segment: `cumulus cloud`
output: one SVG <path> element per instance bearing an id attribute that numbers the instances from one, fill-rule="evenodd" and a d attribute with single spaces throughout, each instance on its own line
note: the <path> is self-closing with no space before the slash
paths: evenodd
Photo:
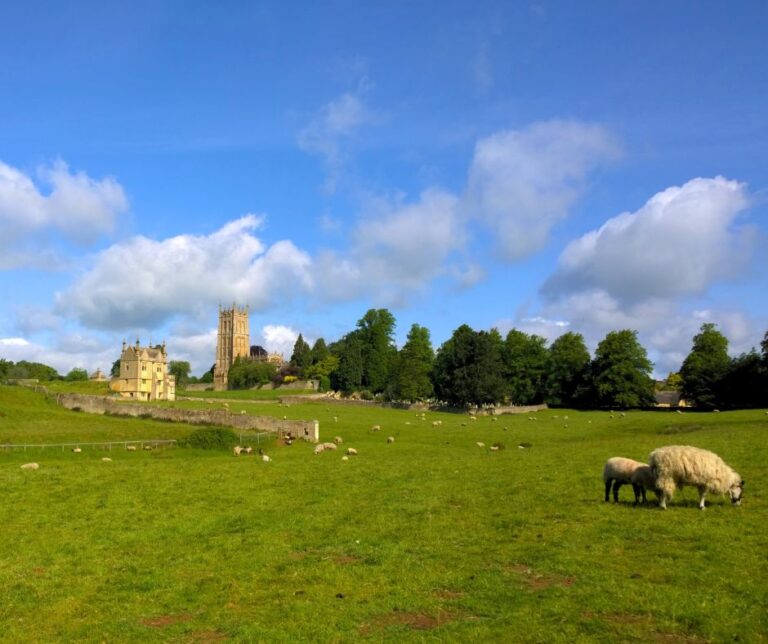
<path id="1" fill-rule="evenodd" d="M 121 185 L 112 177 L 96 180 L 81 172 L 72 173 L 62 160 L 40 168 L 37 173 L 41 184 L 50 190 L 45 194 L 28 175 L 15 168 L 0 161 L 0 224 L 3 234 L 0 244 L 0 269 L 27 266 L 55 267 L 55 254 L 45 246 L 57 235 L 80 244 L 87 244 L 114 230 L 118 217 L 128 210 L 128 201 Z"/>
<path id="2" fill-rule="evenodd" d="M 375 121 L 376 115 L 365 103 L 362 96 L 366 89 L 365 82 L 357 92 L 347 92 L 326 104 L 304 129 L 298 133 L 297 142 L 300 148 L 308 153 L 318 155 L 323 159 L 327 175 L 324 188 L 331 194 L 335 191 L 345 160 L 345 145 L 361 126 Z"/>
<path id="3" fill-rule="evenodd" d="M 268 247 L 252 233 L 262 225 L 262 217 L 247 215 L 206 236 L 181 235 L 158 241 L 139 236 L 114 245 L 98 254 L 92 267 L 79 277 L 71 287 L 56 296 L 56 312 L 75 318 L 88 327 L 118 329 L 153 328 L 181 313 L 190 314 L 215 307 L 219 302 L 235 301 L 249 304 L 253 310 L 259 311 L 291 299 L 300 292 L 310 290 L 312 283 L 311 258 L 289 241 L 280 241 Z"/>
<path id="4" fill-rule="evenodd" d="M 710 179 L 696 178 L 680 186 L 674 186 L 656 194 L 636 212 L 623 213 L 609 220 L 601 227 L 570 243 L 560 257 L 557 270 L 543 288 L 543 292 L 551 297 L 584 290 L 599 289 L 622 301 L 634 302 L 653 297 L 669 298 L 703 293 L 714 282 L 735 276 L 749 255 L 748 232 L 735 226 L 738 215 L 749 205 L 745 184 L 720 177 Z"/>
<path id="5" fill-rule="evenodd" d="M 500 256 L 509 261 L 520 260 L 543 247 L 553 226 L 568 215 L 570 209 L 583 192 L 588 173 L 602 163 L 615 157 L 618 152 L 618 146 L 605 128 L 599 125 L 570 121 L 550 121 L 533 124 L 524 129 L 501 131 L 477 142 L 469 173 L 464 205 L 468 212 L 489 227 L 496 236 Z"/>
<path id="6" fill-rule="evenodd" d="M 262 340 L 261 344 L 270 353 L 275 352 L 283 354 L 285 360 L 289 360 L 292 354 L 294 346 L 299 334 L 299 332 L 290 327 L 283 325 L 268 324 L 263 327 L 260 334 Z M 304 336 L 304 340 L 311 344 L 312 341 Z"/>
<path id="7" fill-rule="evenodd" d="M 320 287 L 323 295 L 332 299 L 348 299 L 366 294 L 373 294 L 378 301 L 391 304 L 404 301 L 410 294 L 421 291 L 434 277 L 459 270 L 449 267 L 452 254 L 464 247 L 466 240 L 464 223 L 458 210 L 458 198 L 447 192 L 434 188 L 424 191 L 414 203 L 398 200 L 394 202 L 380 201 L 370 204 L 367 213 L 360 218 L 352 235 L 352 244 L 347 256 L 340 256 L 336 253 L 323 253 L 318 259 L 321 274 L 325 276 Z M 461 278 L 472 279 L 477 275 L 477 268 L 470 268 L 458 273 Z"/>
<path id="8" fill-rule="evenodd" d="M 107 374 L 113 361 L 119 357 L 119 346 L 113 343 L 102 341 L 98 339 L 87 339 L 76 336 L 67 336 L 59 339 L 54 347 L 46 346 L 21 337 L 5 338 L 0 338 L 0 358 L 16 362 L 24 360 L 31 362 L 39 362 L 51 366 L 64 375 L 74 368 L 84 368 L 90 373 L 99 368 Z"/>

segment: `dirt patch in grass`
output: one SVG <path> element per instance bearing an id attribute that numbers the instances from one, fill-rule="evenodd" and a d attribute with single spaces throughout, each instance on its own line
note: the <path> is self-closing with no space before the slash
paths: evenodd
<path id="1" fill-rule="evenodd" d="M 371 621 L 361 625 L 358 630 L 361 636 L 366 636 L 393 626 L 403 626 L 413 630 L 434 630 L 445 624 L 455 620 L 455 615 L 441 612 L 435 617 L 422 613 L 405 611 L 396 609 L 389 613 L 375 617 Z"/>
<path id="2" fill-rule="evenodd" d="M 515 563 L 509 565 L 504 568 L 508 571 L 518 575 L 528 589 L 534 592 L 538 592 L 555 586 L 568 587 L 572 586 L 576 582 L 575 578 L 561 575 L 536 573 L 533 569 L 523 564 Z"/>
<path id="3" fill-rule="evenodd" d="M 142 625 L 157 628 L 164 628 L 182 622 L 188 621 L 193 617 L 189 614 L 177 614 L 175 615 L 166 615 L 147 618 L 141 620 Z"/>
<path id="4" fill-rule="evenodd" d="M 341 565 L 350 565 L 358 562 L 362 559 L 354 555 L 338 555 L 333 557 L 334 563 Z"/>

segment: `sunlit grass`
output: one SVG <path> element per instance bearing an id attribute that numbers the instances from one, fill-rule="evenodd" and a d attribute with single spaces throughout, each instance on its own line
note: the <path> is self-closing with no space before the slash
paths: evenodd
<path id="1" fill-rule="evenodd" d="M 4 493 L 0 538 L 0 628 L 6 641 L 192 641 L 221 638 L 245 641 L 312 641 L 401 640 L 571 642 L 765 640 L 768 609 L 768 509 L 762 489 L 768 470 L 768 417 L 761 411 L 710 414 L 632 411 L 625 417 L 599 412 L 554 411 L 473 421 L 462 415 L 427 413 L 424 421 L 414 412 L 318 403 L 258 407 L 258 412 L 320 419 L 323 440 L 339 435 L 360 454 L 343 462 L 341 450 L 313 456 L 311 444 L 268 447 L 272 461 L 178 448 L 138 453 L 112 452 L 107 463 L 99 451 L 0 453 L 0 480 Z M 705 513 L 696 509 L 696 491 L 684 490 L 665 513 L 654 506 L 632 507 L 630 490 L 622 489 L 621 504 L 604 504 L 600 475 L 604 459 L 618 454 L 644 460 L 652 448 L 671 443 L 692 444 L 716 451 L 748 480 L 741 508 L 714 497 Z M 0 436 L 83 436 L 190 432 L 192 427 L 68 412 L 18 388 L 0 388 Z M 29 459 L 41 463 L 39 472 L 22 472 L 18 466 Z M 503 443 L 505 450 L 490 452 L 492 443 Z"/>

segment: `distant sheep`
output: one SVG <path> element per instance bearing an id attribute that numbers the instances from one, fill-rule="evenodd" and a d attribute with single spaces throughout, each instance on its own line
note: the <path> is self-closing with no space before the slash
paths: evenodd
<path id="1" fill-rule="evenodd" d="M 316 445 L 313 451 L 314 454 L 317 455 L 321 453 L 325 450 L 325 445 L 323 444 L 319 444 L 317 445 Z"/>
<path id="2" fill-rule="evenodd" d="M 73 454 L 74 453 L 81 453 L 82 451 L 83 450 L 79 447 L 76 447 L 72 449 Z"/>
<path id="3" fill-rule="evenodd" d="M 264 462 L 271 462 L 271 457 L 266 454 L 261 454 L 261 460 Z"/>
<path id="4" fill-rule="evenodd" d="M 395 440 L 393 436 L 388 436 L 386 440 L 387 443 L 389 444 L 394 443 Z"/>
<path id="5" fill-rule="evenodd" d="M 27 463 L 20 466 L 21 470 L 38 470 L 40 466 L 39 465 L 38 463 L 33 462 L 31 463 Z"/>
<path id="6" fill-rule="evenodd" d="M 481 442 L 478 442 L 476 443 L 477 447 L 483 448 L 485 447 L 485 443 Z"/>
<path id="7" fill-rule="evenodd" d="M 253 450 L 252 447 L 249 446 L 242 448 L 242 452 L 248 455 L 252 454 Z"/>
<path id="8" fill-rule="evenodd" d="M 346 450 L 346 454 L 349 456 L 357 455 L 358 453 L 356 449 L 351 447 Z"/>
<path id="9" fill-rule="evenodd" d="M 136 451 L 136 449 L 137 449 L 135 445 L 127 445 L 126 448 L 127 451 Z"/>
<path id="10" fill-rule="evenodd" d="M 240 456 L 240 455 L 243 451 L 244 448 L 240 446 L 236 446 L 233 448 L 233 452 L 234 456 Z"/>
<path id="11" fill-rule="evenodd" d="M 375 425 L 373 425 L 371 429 L 372 432 L 376 432 L 381 430 L 381 426 L 377 424 Z"/>
<path id="12" fill-rule="evenodd" d="M 327 450 L 336 450 L 338 445 L 334 442 L 325 442 L 327 443 L 323 443 L 324 449 Z"/>
<path id="13" fill-rule="evenodd" d="M 337 436 L 334 438 L 334 442 L 338 445 L 339 445 L 343 443 L 343 439 L 339 436 Z"/>
<path id="14" fill-rule="evenodd" d="M 659 448 L 650 453 L 649 464 L 653 470 L 657 480 L 656 484 L 660 491 L 660 507 L 666 510 L 666 502 L 671 499 L 676 489 L 681 489 L 686 485 L 695 486 L 699 493 L 699 508 L 703 510 L 705 506 L 705 493 L 710 492 L 723 495 L 728 494 L 733 505 L 740 505 L 745 481 L 717 455 L 710 451 L 690 446 L 671 445 Z"/>
<path id="15" fill-rule="evenodd" d="M 101 461 L 102 460 L 104 462 L 112 462 L 112 459 L 108 457 L 102 457 Z"/>
<path id="16" fill-rule="evenodd" d="M 645 466 L 645 464 L 634 460 L 622 457 L 614 457 L 607 460 L 603 469 L 603 479 L 605 487 L 605 501 L 609 502 L 611 487 L 613 491 L 614 502 L 618 502 L 618 494 L 620 487 L 624 484 L 631 484 L 631 478 L 633 473 L 639 468 Z M 635 504 L 638 504 L 641 493 L 645 502 L 645 492 L 633 484 L 633 489 L 635 497 Z"/>

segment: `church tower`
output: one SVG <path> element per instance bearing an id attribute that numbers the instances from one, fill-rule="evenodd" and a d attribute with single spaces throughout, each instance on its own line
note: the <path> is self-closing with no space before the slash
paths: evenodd
<path id="1" fill-rule="evenodd" d="M 238 308 L 233 302 L 232 309 L 219 307 L 219 316 L 216 357 L 214 372 L 214 390 L 227 390 L 228 371 L 237 357 L 248 357 L 250 345 L 248 307 Z"/>

